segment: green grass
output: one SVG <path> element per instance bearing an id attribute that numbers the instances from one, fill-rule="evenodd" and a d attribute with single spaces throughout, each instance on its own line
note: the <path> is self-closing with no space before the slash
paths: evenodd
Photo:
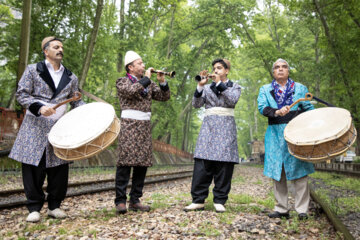
<path id="1" fill-rule="evenodd" d="M 252 198 L 250 195 L 244 194 L 229 194 L 229 198 L 230 202 L 237 204 L 248 204 L 254 202 L 253 196 Z"/>
<path id="2" fill-rule="evenodd" d="M 312 174 L 310 174 L 310 177 L 323 180 L 325 184 L 338 187 L 345 189 L 352 190 L 360 193 L 360 179 L 358 178 L 354 178 L 339 174 L 330 173 L 322 172 L 316 172 Z"/>
<path id="3" fill-rule="evenodd" d="M 259 179 L 255 182 L 254 183 L 254 184 L 261 185 L 264 183 Z"/>
<path id="4" fill-rule="evenodd" d="M 38 224 L 34 225 L 29 227 L 30 226 L 25 227 L 28 228 L 28 231 L 33 233 L 33 232 L 37 231 L 41 231 L 40 232 L 47 229 L 47 226 L 43 224 Z"/>
<path id="5" fill-rule="evenodd" d="M 338 198 L 338 200 L 339 204 L 343 207 L 346 212 L 360 212 L 360 196 L 355 196 L 357 197 L 340 198 Z"/>
<path id="6" fill-rule="evenodd" d="M 331 189 L 317 189 L 315 192 L 326 202 L 334 213 L 340 216 L 346 215 L 347 213 L 355 211 L 360 211 L 360 198 L 358 195 L 356 196 L 337 198 L 332 199 L 329 197 Z M 360 194 L 360 179 L 332 173 L 316 172 L 310 175 L 313 179 L 320 179 L 328 186 L 348 190 L 354 191 Z"/>
<path id="7" fill-rule="evenodd" d="M 97 230 L 93 229 L 89 231 L 89 236 L 93 236 L 96 240 L 97 234 Z"/>
<path id="8" fill-rule="evenodd" d="M 113 208 L 109 210 L 105 208 L 104 208 L 100 210 L 96 210 L 92 212 L 90 213 L 92 214 L 87 215 L 86 219 L 101 219 L 105 221 L 107 221 L 111 218 L 116 217 L 116 210 L 117 209 Z"/>
<path id="9" fill-rule="evenodd" d="M 77 229 L 73 231 L 69 234 L 80 237 L 83 236 L 83 231 L 81 229 Z"/>
<path id="10" fill-rule="evenodd" d="M 171 198 L 172 197 L 171 195 L 167 195 L 159 193 L 153 193 L 150 198 L 153 200 L 152 205 L 151 203 L 151 208 L 154 209 L 161 208 L 165 208 L 169 207 Z"/>
<path id="11" fill-rule="evenodd" d="M 241 176 L 235 176 L 237 177 L 233 177 L 232 180 L 232 184 L 241 183 L 245 183 L 245 179 Z"/>
<path id="12" fill-rule="evenodd" d="M 190 222 L 190 220 L 189 219 L 185 219 L 181 222 L 177 223 L 178 226 L 183 228 L 189 226 Z"/>
<path id="13" fill-rule="evenodd" d="M 233 221 L 235 218 L 235 214 L 233 213 L 227 212 L 223 212 L 225 213 L 222 213 L 218 215 L 219 217 L 219 219 L 220 223 L 227 224 L 229 225 L 233 223 Z"/>
<path id="14" fill-rule="evenodd" d="M 216 237 L 221 235 L 221 232 L 215 228 L 214 227 L 212 223 L 213 222 L 207 221 L 201 223 L 198 229 L 201 233 L 208 237 Z"/>
<path id="15" fill-rule="evenodd" d="M 60 228 L 59 227 L 58 232 L 59 235 L 63 235 L 67 234 L 67 233 L 66 229 L 62 228 Z"/>
<path id="16" fill-rule="evenodd" d="M 275 203 L 275 201 L 273 197 L 269 197 L 265 199 L 259 199 L 258 198 L 257 203 L 267 208 L 268 209 L 274 209 Z"/>

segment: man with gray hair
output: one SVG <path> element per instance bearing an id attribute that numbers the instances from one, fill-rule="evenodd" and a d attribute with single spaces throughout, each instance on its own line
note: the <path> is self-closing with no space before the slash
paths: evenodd
<path id="1" fill-rule="evenodd" d="M 315 109 L 309 101 L 299 102 L 290 109 L 290 105 L 297 100 L 304 97 L 308 90 L 305 86 L 289 78 L 289 64 L 285 60 L 280 58 L 273 63 L 273 74 L 274 78 L 272 82 L 261 87 L 258 97 L 258 108 L 261 114 L 268 118 L 268 127 L 265 136 L 265 150 L 264 175 L 273 179 L 274 185 L 274 192 L 276 203 L 275 208 L 273 213 L 269 214 L 269 218 L 280 218 L 282 217 L 289 218 L 288 195 L 287 180 L 293 180 L 295 188 L 295 209 L 298 214 L 299 219 L 306 219 L 310 200 L 308 181 L 307 175 L 314 172 L 314 168 L 312 163 L 301 161 L 293 156 L 289 153 L 287 144 L 284 138 L 284 130 L 288 122 L 302 112 Z"/>
<path id="2" fill-rule="evenodd" d="M 64 52 L 62 41 L 55 37 L 51 36 L 43 39 L 41 46 L 45 60 L 38 63 L 29 65 L 24 72 L 18 84 L 18 88 L 16 94 L 17 100 L 26 110 L 25 116 L 9 157 L 22 163 L 22 174 L 25 193 L 27 200 L 27 207 L 30 213 L 26 219 L 29 222 L 36 222 L 40 221 L 40 212 L 45 200 L 45 195 L 42 188 L 46 176 L 47 178 L 47 186 L 48 216 L 56 218 L 64 218 L 68 215 L 59 208 L 66 195 L 68 182 L 69 162 L 60 159 L 55 155 L 52 147 L 48 141 L 47 136 L 55 122 L 66 112 L 66 105 L 61 106 L 55 110 L 51 107 L 72 97 L 78 89 L 78 78 L 69 70 L 61 64 Z M 85 103 L 79 100 L 71 103 L 72 109 Z"/>

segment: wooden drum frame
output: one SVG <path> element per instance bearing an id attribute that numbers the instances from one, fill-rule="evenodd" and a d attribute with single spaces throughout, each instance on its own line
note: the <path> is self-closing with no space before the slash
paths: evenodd
<path id="1" fill-rule="evenodd" d="M 88 158 L 104 150 L 115 141 L 120 131 L 120 121 L 116 116 L 114 108 L 109 104 L 98 102 L 94 102 L 78 107 L 64 115 L 52 128 L 48 138 L 53 147 L 55 155 L 61 159 L 69 161 Z"/>
<path id="2" fill-rule="evenodd" d="M 326 107 L 313 110 L 303 113 L 291 120 L 285 128 L 284 132 L 284 136 L 288 146 L 289 153 L 298 159 L 309 162 L 316 163 L 325 161 L 340 155 L 347 151 L 352 144 L 356 141 L 357 132 L 352 121 L 351 115 L 349 111 L 345 109 L 333 107 Z"/>

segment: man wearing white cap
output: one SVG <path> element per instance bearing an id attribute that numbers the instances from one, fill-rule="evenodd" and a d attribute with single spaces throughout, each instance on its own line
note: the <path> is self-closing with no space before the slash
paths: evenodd
<path id="1" fill-rule="evenodd" d="M 121 115 L 121 128 L 119 136 L 119 144 L 118 148 L 119 154 L 119 158 L 117 162 L 116 181 L 116 199 L 115 197 L 116 213 L 123 214 L 127 212 L 126 201 L 126 189 L 130 178 L 131 166 L 133 169 L 132 184 L 130 192 L 130 197 L 129 210 L 138 211 L 149 211 L 151 207 L 141 204 L 139 198 L 141 197 L 146 173 L 148 167 L 152 166 L 152 147 L 151 124 L 150 120 L 151 116 L 151 107 L 152 99 L 160 101 L 166 101 L 170 99 L 170 91 L 163 73 L 157 73 L 157 79 L 161 85 L 159 86 L 154 82 L 150 80 L 152 68 L 148 68 L 145 72 L 145 66 L 140 56 L 135 51 L 128 51 L 125 55 L 125 60 L 124 64 L 127 73 L 125 77 L 119 78 L 116 83 L 119 100 L 122 112 Z"/>

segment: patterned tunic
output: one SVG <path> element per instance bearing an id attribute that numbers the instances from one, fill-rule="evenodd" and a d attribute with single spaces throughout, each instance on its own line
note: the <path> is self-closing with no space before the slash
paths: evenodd
<path id="1" fill-rule="evenodd" d="M 281 177 L 282 167 L 284 164 L 284 169 L 288 180 L 292 180 L 300 178 L 314 172 L 313 164 L 308 162 L 302 161 L 289 154 L 287 144 L 284 138 L 284 130 L 288 122 L 300 112 L 314 109 L 313 105 L 307 101 L 300 102 L 291 108 L 291 112 L 283 117 L 275 117 L 274 114 L 278 108 L 274 96 L 274 92 L 270 83 L 260 88 L 258 99 L 258 108 L 261 114 L 265 115 L 269 120 L 269 124 L 265 136 L 265 152 L 264 175 L 279 181 Z M 299 83 L 295 82 L 295 91 L 293 97 L 294 102 L 300 98 L 304 98 L 308 90 L 305 86 Z"/>
<path id="2" fill-rule="evenodd" d="M 230 162 L 239 163 L 237 139 L 237 131 L 234 116 L 227 116 L 209 115 L 204 118 L 197 141 L 195 151 L 194 158 L 204 159 L 213 161 Z M 192 103 L 195 108 L 199 108 L 205 104 L 205 109 L 216 107 L 231 108 L 233 109 L 238 101 L 241 93 L 241 87 L 237 84 L 229 80 L 226 84 L 220 83 L 217 87 L 214 83 L 205 85 L 203 90 L 200 94 L 196 89 Z"/>
<path id="3" fill-rule="evenodd" d="M 151 122 L 147 120 L 138 120 L 127 118 L 121 118 L 121 127 L 119 137 L 119 143 L 118 147 L 119 157 L 117 162 L 117 166 L 145 166 L 147 167 L 152 166 L 152 145 Z M 145 88 L 138 82 L 132 83 L 130 79 L 126 77 L 124 77 L 117 80 L 116 84 L 121 110 L 130 109 L 145 112 L 151 112 L 152 99 L 160 101 L 166 101 L 170 99 L 170 92 L 168 85 L 160 87 L 151 81 L 150 85 L 147 87 L 148 91 L 146 95 L 142 94 Z"/>
<path id="4" fill-rule="evenodd" d="M 70 163 L 56 157 L 52 147 L 48 140 L 47 136 L 56 121 L 52 119 L 41 116 L 38 112 L 44 101 L 47 104 L 57 104 L 73 96 L 78 89 L 78 81 L 77 77 L 65 68 L 63 75 L 57 88 L 56 88 L 44 61 L 34 64 L 27 66 L 18 84 L 18 88 L 16 95 L 18 102 L 34 115 L 26 114 L 21 126 L 9 157 L 17 161 L 27 164 L 38 166 L 45 149 L 46 149 L 46 167 L 54 167 L 63 164 Z M 85 104 L 82 100 L 70 103 L 73 108 Z"/>

